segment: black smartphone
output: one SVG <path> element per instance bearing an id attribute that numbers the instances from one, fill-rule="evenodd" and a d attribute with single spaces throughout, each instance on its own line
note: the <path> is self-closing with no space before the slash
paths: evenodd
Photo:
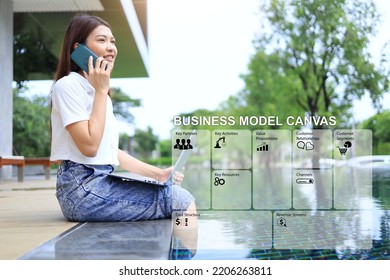
<path id="1" fill-rule="evenodd" d="M 90 56 L 94 57 L 93 58 L 93 66 L 95 67 L 97 56 L 96 54 L 89 49 L 86 45 L 82 44 L 78 44 L 77 48 L 71 53 L 71 59 L 83 70 L 87 73 L 88 73 L 88 61 Z"/>

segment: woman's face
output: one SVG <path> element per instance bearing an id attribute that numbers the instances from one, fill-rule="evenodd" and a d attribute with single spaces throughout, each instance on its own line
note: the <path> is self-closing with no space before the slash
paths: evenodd
<path id="1" fill-rule="evenodd" d="M 112 68 L 114 67 L 114 63 L 118 52 L 115 43 L 115 39 L 110 29 L 104 25 L 100 25 L 92 31 L 89 35 L 86 40 L 86 44 L 98 57 L 102 57 L 111 64 Z"/>

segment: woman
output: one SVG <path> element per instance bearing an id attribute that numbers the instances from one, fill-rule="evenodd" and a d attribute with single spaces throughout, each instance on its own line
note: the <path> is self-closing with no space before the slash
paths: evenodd
<path id="1" fill-rule="evenodd" d="M 52 114 L 51 112 L 52 131 L 51 160 L 61 162 L 57 175 L 57 190 L 56 194 L 64 216 L 70 221 L 127 221 L 169 218 L 173 210 L 184 211 L 188 210 L 195 211 L 195 204 L 192 195 L 181 187 L 175 185 L 168 187 L 158 187 L 140 183 L 132 183 L 126 182 L 108 175 L 114 170 L 113 166 L 120 165 L 123 169 L 162 181 L 167 180 L 172 168 L 162 169 L 150 165 L 140 161 L 118 149 L 118 132 L 110 96 L 110 77 L 118 53 L 113 35 L 109 24 L 100 18 L 84 14 L 75 16 L 71 21 L 65 35 L 55 77 L 55 83 L 51 91 Z M 88 74 L 81 69 L 69 58 L 72 52 L 80 43 L 84 44 L 92 50 L 98 57 L 94 67 L 91 56 L 88 62 Z M 180 173 L 176 178 L 177 183 L 183 179 Z"/>

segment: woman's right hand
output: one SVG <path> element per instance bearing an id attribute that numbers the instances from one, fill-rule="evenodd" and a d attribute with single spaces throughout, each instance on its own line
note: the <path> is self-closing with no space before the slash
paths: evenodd
<path id="1" fill-rule="evenodd" d="M 89 58 L 88 65 L 89 73 L 86 73 L 85 77 L 93 87 L 94 87 L 97 94 L 106 94 L 109 92 L 110 86 L 110 75 L 112 70 L 112 66 L 102 57 L 98 57 L 96 61 L 95 68 L 93 65 L 93 59 L 91 55 Z"/>

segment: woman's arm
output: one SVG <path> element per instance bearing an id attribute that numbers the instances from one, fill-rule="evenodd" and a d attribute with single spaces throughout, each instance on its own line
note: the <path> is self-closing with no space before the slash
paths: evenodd
<path id="1" fill-rule="evenodd" d="M 109 89 L 110 69 L 106 69 L 107 61 L 102 62 L 103 58 L 98 58 L 96 64 L 102 66 L 93 68 L 92 63 L 92 57 L 89 58 L 89 74 L 85 74 L 86 78 L 95 89 L 95 96 L 91 114 L 89 120 L 82 121 L 70 124 L 66 127 L 77 147 L 84 156 L 91 157 L 96 156 L 103 134 L 105 126 L 107 96 Z"/>
<path id="2" fill-rule="evenodd" d="M 122 168 L 130 172 L 137 173 L 137 174 L 152 178 L 158 181 L 165 182 L 168 178 L 172 170 L 172 167 L 166 169 L 162 169 L 143 162 L 133 157 L 127 153 L 119 149 L 118 154 L 118 158 L 121 168 Z"/>
<path id="3" fill-rule="evenodd" d="M 106 111 L 107 93 L 105 96 L 100 94 L 95 96 L 93 106 L 92 113 L 89 120 L 82 121 L 70 124 L 66 127 L 73 140 L 80 151 L 83 155 L 88 157 L 92 157 L 96 156 L 103 135 L 105 124 Z"/>

